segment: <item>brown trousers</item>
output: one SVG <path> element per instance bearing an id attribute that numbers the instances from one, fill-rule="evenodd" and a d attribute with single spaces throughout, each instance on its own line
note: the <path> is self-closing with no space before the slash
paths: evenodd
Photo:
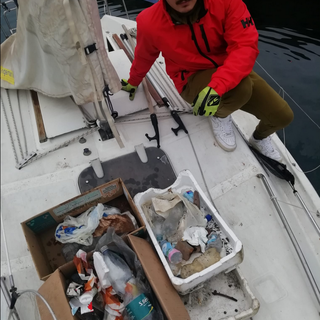
<path id="1" fill-rule="evenodd" d="M 281 98 L 279 94 L 266 83 L 259 75 L 253 71 L 245 78 L 233 89 L 224 94 L 221 98 L 221 102 L 215 116 L 223 118 L 240 109 L 257 117 L 260 121 L 257 127 L 254 135 L 256 139 L 263 139 L 275 132 L 289 125 L 293 119 L 293 112 L 285 100 Z M 211 79 L 212 75 L 217 69 L 207 69 L 209 70 L 199 71 L 188 78 L 188 82 L 180 96 L 189 103 L 192 103 L 196 96 L 201 91 L 207 86 Z"/>

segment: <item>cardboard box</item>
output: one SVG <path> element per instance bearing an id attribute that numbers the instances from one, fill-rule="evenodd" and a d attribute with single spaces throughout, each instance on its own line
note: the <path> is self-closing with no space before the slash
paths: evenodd
<path id="1" fill-rule="evenodd" d="M 62 253 L 62 243 L 55 241 L 55 231 L 58 224 L 62 222 L 67 215 L 76 216 L 84 212 L 91 207 L 99 203 L 106 204 L 119 208 L 121 212 L 130 211 L 136 218 L 139 228 L 131 233 L 135 235 L 143 235 L 145 232 L 145 224 L 128 191 L 122 180 L 119 178 L 98 187 L 47 210 L 21 223 L 22 228 L 35 266 L 40 279 L 45 280 L 58 268 L 66 263 Z"/>
<path id="2" fill-rule="evenodd" d="M 190 320 L 190 317 L 179 295 L 172 285 L 164 269 L 162 264 L 152 246 L 144 239 L 129 235 L 128 240 L 129 244 L 136 253 L 142 265 L 149 282 L 161 306 L 164 313 L 168 320 Z M 68 300 L 65 294 L 67 287 L 67 280 L 76 270 L 75 265 L 71 262 L 58 268 L 40 288 L 39 293 L 46 299 L 56 316 L 57 320 L 75 320 L 76 318 L 72 316 Z M 51 320 L 52 318 L 47 308 L 41 300 L 37 299 L 40 315 L 42 320 Z"/>

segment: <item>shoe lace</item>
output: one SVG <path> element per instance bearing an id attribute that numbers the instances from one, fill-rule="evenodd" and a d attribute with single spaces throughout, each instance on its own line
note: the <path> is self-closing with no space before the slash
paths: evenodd
<path id="1" fill-rule="evenodd" d="M 221 128 L 222 132 L 228 135 L 232 134 L 233 130 L 232 125 L 232 120 L 230 116 L 226 119 L 222 119 L 220 118 L 219 120 L 221 124 Z"/>
<path id="2" fill-rule="evenodd" d="M 263 149 L 267 152 L 270 153 L 274 152 L 275 150 L 273 146 L 271 141 L 271 137 L 269 135 L 268 137 L 262 140 L 261 139 Z"/>

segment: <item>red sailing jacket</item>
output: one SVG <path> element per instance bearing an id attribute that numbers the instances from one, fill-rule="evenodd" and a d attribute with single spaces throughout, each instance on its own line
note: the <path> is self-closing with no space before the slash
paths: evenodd
<path id="1" fill-rule="evenodd" d="M 204 0 L 205 9 L 200 19 L 192 25 L 182 24 L 174 24 L 165 7 L 164 0 L 160 1 L 142 12 L 137 16 L 137 45 L 135 51 L 135 58 L 131 67 L 129 83 L 133 85 L 139 85 L 161 51 L 165 60 L 167 73 L 173 81 L 180 94 L 187 82 L 187 78 L 197 71 L 214 68 L 219 68 L 213 75 L 209 85 L 221 96 L 238 85 L 243 78 L 251 72 L 258 54 L 258 34 L 250 14 L 242 0 Z"/>

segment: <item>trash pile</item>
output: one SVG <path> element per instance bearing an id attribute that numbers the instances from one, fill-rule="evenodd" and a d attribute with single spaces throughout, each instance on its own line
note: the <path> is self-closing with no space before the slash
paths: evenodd
<path id="1" fill-rule="evenodd" d="M 97 245 L 93 255 L 88 254 L 82 250 L 79 250 L 73 260 L 78 273 L 72 275 L 66 293 L 71 309 L 72 315 L 76 315 L 80 320 L 159 320 L 164 320 L 163 315 L 157 301 L 153 295 L 141 265 L 135 254 L 117 234 L 116 236 L 115 229 L 111 227 L 106 234 L 102 236 Z"/>
<path id="2" fill-rule="evenodd" d="M 87 211 L 76 217 L 67 216 L 62 223 L 59 224 L 56 229 L 55 236 L 56 240 L 64 244 L 62 251 L 63 255 L 67 262 L 72 260 L 78 250 L 82 250 L 86 252 L 90 252 L 94 249 L 100 238 L 110 227 L 113 227 L 117 235 L 124 235 L 130 233 L 139 227 L 134 216 L 128 211 L 121 213 L 120 209 L 99 203 L 98 202 L 97 206 L 91 207 Z"/>
<path id="3" fill-rule="evenodd" d="M 142 206 L 145 215 L 174 275 L 185 279 L 196 273 L 201 271 L 216 263 L 222 258 L 231 253 L 233 249 L 224 233 L 220 229 L 218 225 L 214 220 L 213 216 L 205 213 L 203 208 L 200 207 L 200 200 L 198 191 L 188 191 L 182 194 L 176 193 L 169 189 L 168 193 L 154 197 L 149 201 L 145 202 Z"/>

